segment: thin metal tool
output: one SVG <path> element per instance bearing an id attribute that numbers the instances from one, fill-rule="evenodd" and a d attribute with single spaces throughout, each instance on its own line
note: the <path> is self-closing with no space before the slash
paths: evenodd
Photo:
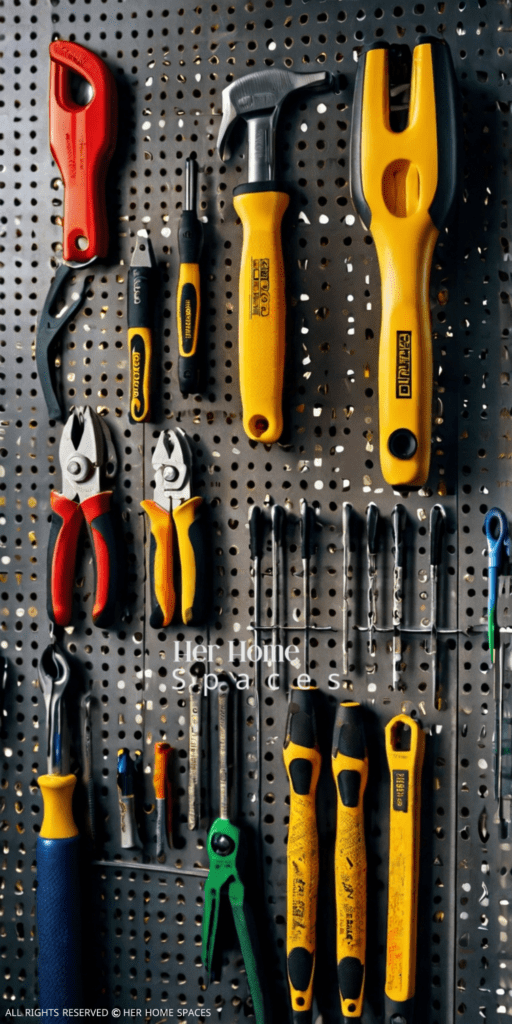
<path id="1" fill-rule="evenodd" d="M 348 502 L 344 502 L 342 508 L 342 546 L 343 550 L 342 583 L 342 672 L 345 679 L 349 673 L 348 636 L 349 589 L 350 534 L 350 518 L 352 510 L 352 505 Z"/>
<path id="2" fill-rule="evenodd" d="M 93 844 L 95 843 L 96 837 L 95 808 L 93 776 L 92 771 L 92 727 L 91 716 L 92 694 L 89 692 L 83 696 L 81 703 L 83 715 L 82 748 L 82 757 L 83 761 L 82 776 L 82 781 L 85 788 L 86 795 L 87 819 L 86 824 L 88 833 Z"/>
<path id="3" fill-rule="evenodd" d="M 500 638 L 496 651 L 497 657 L 497 663 L 495 671 L 495 686 L 494 690 L 495 710 L 494 761 L 494 792 L 497 805 L 495 823 L 505 823 L 505 817 L 503 803 L 503 721 L 504 699 L 504 681 L 505 663 L 510 644 L 502 643 Z"/>
<path id="4" fill-rule="evenodd" d="M 503 797 L 503 730 L 505 662 L 510 643 L 503 643 L 497 617 L 499 586 L 498 580 L 504 559 L 510 557 L 510 537 L 507 517 L 501 509 L 494 507 L 487 514 L 484 521 L 488 554 L 488 636 L 491 659 L 494 666 L 494 690 L 495 712 L 494 737 L 494 793 L 497 805 L 495 823 L 505 823 L 506 819 Z"/>
<path id="5" fill-rule="evenodd" d="M 249 521 L 250 543 L 250 556 L 253 563 L 254 598 L 254 615 L 253 642 L 257 647 L 261 647 L 261 563 L 263 552 L 263 541 L 265 526 L 265 517 L 262 509 L 256 505 L 251 508 Z M 262 785 L 260 700 L 261 688 L 261 657 L 256 657 L 254 664 L 254 690 L 253 711 L 255 720 L 256 748 L 254 757 L 256 765 L 258 802 L 258 822 L 261 827 Z"/>
<path id="6" fill-rule="evenodd" d="M 137 829 L 135 817 L 135 791 L 134 766 L 128 749 L 123 748 L 118 751 L 117 760 L 117 781 L 120 815 L 121 845 L 122 849 L 131 849 L 137 845 Z"/>
<path id="7" fill-rule="evenodd" d="M 192 678 L 192 682 L 189 687 L 190 698 L 189 711 L 189 765 L 188 788 L 188 811 L 187 826 L 190 831 L 198 829 L 201 817 L 201 711 L 203 679 L 205 668 L 204 663 L 196 662 L 191 667 L 189 671 Z"/>
<path id="8" fill-rule="evenodd" d="M 379 511 L 377 505 L 371 501 L 366 510 L 367 532 L 367 561 L 368 583 L 367 624 L 368 631 L 367 648 L 369 655 L 375 658 L 376 650 L 374 634 L 377 619 L 377 552 L 378 548 L 377 539 L 377 534 L 379 519 Z"/>
<path id="9" fill-rule="evenodd" d="M 434 709 L 437 710 L 437 619 L 438 597 L 438 568 L 441 561 L 443 536 L 445 527 L 446 513 L 442 505 L 436 504 L 431 508 L 430 515 L 430 580 L 431 602 L 430 629 L 430 648 L 427 652 L 432 660 L 432 692 Z"/>
<path id="10" fill-rule="evenodd" d="M 403 618 L 403 575 L 404 553 L 404 535 L 406 520 L 406 514 L 404 506 L 399 503 L 394 508 L 391 515 L 394 540 L 393 598 L 392 615 L 393 628 L 392 649 L 392 690 L 396 690 L 400 687 L 401 673 L 402 645 L 401 640 L 401 630 Z"/>
<path id="11" fill-rule="evenodd" d="M 46 713 L 47 759 L 47 773 L 51 775 L 55 774 L 66 775 L 69 765 L 64 765 L 62 737 L 62 697 L 70 677 L 70 670 L 69 663 L 53 641 L 41 654 L 38 670 L 40 687 L 44 697 Z"/>
<path id="12" fill-rule="evenodd" d="M 3 655 L 0 655 L 0 736 L 2 736 L 4 731 L 4 723 L 5 697 L 7 688 L 9 667 L 9 662 L 7 657 Z"/>
<path id="13" fill-rule="evenodd" d="M 284 510 L 279 505 L 273 505 L 271 513 L 272 561 L 272 620 L 271 624 L 272 652 L 270 667 L 272 675 L 272 688 L 276 689 L 279 682 L 279 676 L 277 670 L 277 651 L 280 640 L 280 628 L 281 624 L 280 617 L 280 577 L 282 570 L 282 552 L 284 521 Z M 276 685 L 276 675 L 278 680 Z"/>
<path id="14" fill-rule="evenodd" d="M 316 525 L 315 513 L 308 505 L 306 499 L 302 499 L 300 508 L 301 514 L 301 549 L 302 571 L 303 615 L 303 626 L 304 630 L 303 647 L 304 654 L 303 659 L 303 672 L 309 676 L 309 636 L 310 614 L 310 560 L 312 549 L 312 543 L 313 531 Z"/>

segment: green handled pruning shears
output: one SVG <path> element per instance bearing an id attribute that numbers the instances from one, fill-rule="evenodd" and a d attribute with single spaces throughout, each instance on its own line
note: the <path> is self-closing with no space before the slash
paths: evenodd
<path id="1" fill-rule="evenodd" d="M 245 887 L 241 879 L 245 857 L 245 842 L 239 828 L 229 821 L 228 814 L 227 714 L 228 710 L 229 686 L 225 680 L 219 683 L 218 698 L 220 815 L 213 823 L 208 834 L 207 849 L 210 863 L 209 872 L 205 885 L 205 900 L 202 931 L 202 960 L 209 979 L 212 971 L 212 964 L 219 918 L 220 903 L 222 891 L 226 891 L 229 899 L 246 971 L 249 989 L 253 1004 L 256 1024 L 265 1024 L 268 1020 L 262 988 L 258 974 L 259 951 L 253 915 L 246 901 Z"/>

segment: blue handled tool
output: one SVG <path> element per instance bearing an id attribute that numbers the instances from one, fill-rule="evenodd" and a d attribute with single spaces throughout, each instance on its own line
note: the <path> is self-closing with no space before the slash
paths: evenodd
<path id="1" fill-rule="evenodd" d="M 36 900 L 39 953 L 38 959 L 39 1005 L 41 1010 L 53 1010 L 53 1019 L 64 1020 L 64 1010 L 80 1008 L 82 1003 L 80 923 L 79 836 L 72 812 L 72 800 L 76 779 L 74 774 L 62 774 L 66 758 L 62 742 L 62 718 L 61 705 L 62 695 L 70 675 L 69 665 L 53 641 L 43 652 L 39 665 L 39 679 L 46 707 L 48 774 L 39 777 L 38 781 L 43 796 L 44 814 L 40 833 L 37 840 L 37 895 Z"/>
<path id="2" fill-rule="evenodd" d="M 485 516 L 484 525 L 487 541 L 489 561 L 488 570 L 488 638 L 492 661 L 494 664 L 497 645 L 497 622 L 496 618 L 498 587 L 498 577 L 502 562 L 504 552 L 510 557 L 510 540 L 508 522 L 505 513 L 495 506 Z"/>

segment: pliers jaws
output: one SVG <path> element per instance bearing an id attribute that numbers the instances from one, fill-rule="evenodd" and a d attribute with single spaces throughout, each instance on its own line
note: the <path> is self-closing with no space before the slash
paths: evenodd
<path id="1" fill-rule="evenodd" d="M 191 496 L 191 487 L 193 456 L 187 436 L 181 428 L 161 431 L 152 458 L 155 481 L 154 499 L 141 502 L 141 506 L 148 514 L 151 526 L 150 561 L 151 611 L 150 622 L 154 628 L 161 628 L 170 624 L 174 616 L 177 601 L 175 579 L 178 559 L 174 557 L 176 551 L 181 569 L 181 621 L 188 626 L 203 623 L 206 617 L 206 587 L 205 583 L 206 557 L 204 534 L 203 498 Z"/>

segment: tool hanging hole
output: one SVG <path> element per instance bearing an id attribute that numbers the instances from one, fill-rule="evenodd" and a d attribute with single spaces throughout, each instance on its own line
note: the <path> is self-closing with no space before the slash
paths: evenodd
<path id="1" fill-rule="evenodd" d="M 76 248 L 82 251 L 86 251 L 89 246 L 89 241 L 87 237 L 81 235 L 77 237 L 75 242 Z"/>
<path id="2" fill-rule="evenodd" d="M 93 98 L 94 90 L 90 82 L 81 75 L 75 72 L 69 71 L 69 89 L 72 101 L 78 106 L 83 107 L 87 106 Z"/>
<path id="3" fill-rule="evenodd" d="M 407 460 L 413 457 L 417 450 L 418 444 L 416 437 L 411 431 L 405 428 L 399 428 L 392 433 L 388 439 L 388 448 L 391 454 L 395 457 L 402 460 Z"/>
<path id="4" fill-rule="evenodd" d="M 269 428 L 269 421 L 264 417 L 257 414 L 251 418 L 249 425 L 250 432 L 257 438 L 261 437 Z"/>
<path id="5" fill-rule="evenodd" d="M 394 216 L 402 218 L 411 216 L 417 211 L 420 197 L 420 186 L 418 168 L 411 161 L 404 159 L 397 159 L 387 166 L 383 174 L 382 185 L 383 198 L 388 211 Z"/>

